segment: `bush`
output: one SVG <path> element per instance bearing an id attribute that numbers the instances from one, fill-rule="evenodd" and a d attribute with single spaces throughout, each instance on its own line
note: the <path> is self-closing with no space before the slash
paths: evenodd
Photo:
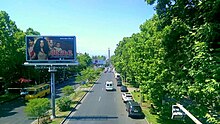
<path id="1" fill-rule="evenodd" d="M 28 102 L 26 107 L 25 108 L 25 112 L 26 112 L 28 116 L 32 117 L 36 117 L 38 120 L 39 123 L 39 118 L 46 116 L 48 113 L 47 113 L 50 108 L 50 101 L 46 98 L 35 98 L 37 99 L 33 99 Z"/>
<path id="2" fill-rule="evenodd" d="M 71 106 L 70 106 L 72 101 L 67 97 L 62 97 L 58 99 L 56 103 L 58 108 L 59 108 L 60 111 L 65 111 L 70 110 Z"/>
<path id="3" fill-rule="evenodd" d="M 72 86 L 64 86 L 66 87 L 62 88 L 62 94 L 63 92 L 65 96 L 67 96 L 75 92 Z"/>

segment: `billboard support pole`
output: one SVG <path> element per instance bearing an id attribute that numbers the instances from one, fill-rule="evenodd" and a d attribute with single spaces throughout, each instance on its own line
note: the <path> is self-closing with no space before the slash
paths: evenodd
<path id="1" fill-rule="evenodd" d="M 51 73 L 51 102 L 52 112 L 51 119 L 54 119 L 56 117 L 55 114 L 55 93 L 56 95 L 55 90 L 55 73 L 57 70 L 53 67 L 49 67 L 49 68 L 48 72 Z"/>

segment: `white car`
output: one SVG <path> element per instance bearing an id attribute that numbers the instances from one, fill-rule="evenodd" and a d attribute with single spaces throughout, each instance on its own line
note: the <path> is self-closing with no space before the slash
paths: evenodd
<path id="1" fill-rule="evenodd" d="M 110 91 L 109 90 L 113 91 L 114 89 L 113 82 L 111 81 L 107 81 L 105 84 L 106 91 Z"/>
<path id="2" fill-rule="evenodd" d="M 131 94 L 129 93 L 122 93 L 122 100 L 125 102 L 132 100 L 133 100 L 133 98 Z"/>

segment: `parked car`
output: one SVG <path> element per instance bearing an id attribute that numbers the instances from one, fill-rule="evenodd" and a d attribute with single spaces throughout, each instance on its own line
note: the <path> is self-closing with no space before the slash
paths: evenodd
<path id="1" fill-rule="evenodd" d="M 116 79 L 117 81 L 117 86 L 121 86 L 122 85 L 122 81 L 121 77 L 120 77 Z"/>
<path id="2" fill-rule="evenodd" d="M 126 86 L 122 85 L 121 88 L 121 92 L 128 92 L 128 90 Z"/>
<path id="3" fill-rule="evenodd" d="M 122 99 L 125 103 L 129 101 L 132 101 L 133 99 L 132 95 L 131 94 L 126 92 L 127 93 L 122 93 Z"/>
<path id="4" fill-rule="evenodd" d="M 128 113 L 128 117 L 145 118 L 143 117 L 145 117 L 144 113 L 143 113 L 141 108 L 139 104 L 137 102 L 133 101 L 128 101 L 126 104 L 126 110 Z"/>

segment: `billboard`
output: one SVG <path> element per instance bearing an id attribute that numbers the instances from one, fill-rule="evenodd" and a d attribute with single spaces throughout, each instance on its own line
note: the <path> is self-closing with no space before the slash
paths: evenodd
<path id="1" fill-rule="evenodd" d="M 61 62 L 66 61 L 64 62 L 71 61 L 75 61 L 76 59 L 76 37 L 74 36 L 27 36 L 25 37 L 26 45 L 26 61 L 31 62 Z"/>

